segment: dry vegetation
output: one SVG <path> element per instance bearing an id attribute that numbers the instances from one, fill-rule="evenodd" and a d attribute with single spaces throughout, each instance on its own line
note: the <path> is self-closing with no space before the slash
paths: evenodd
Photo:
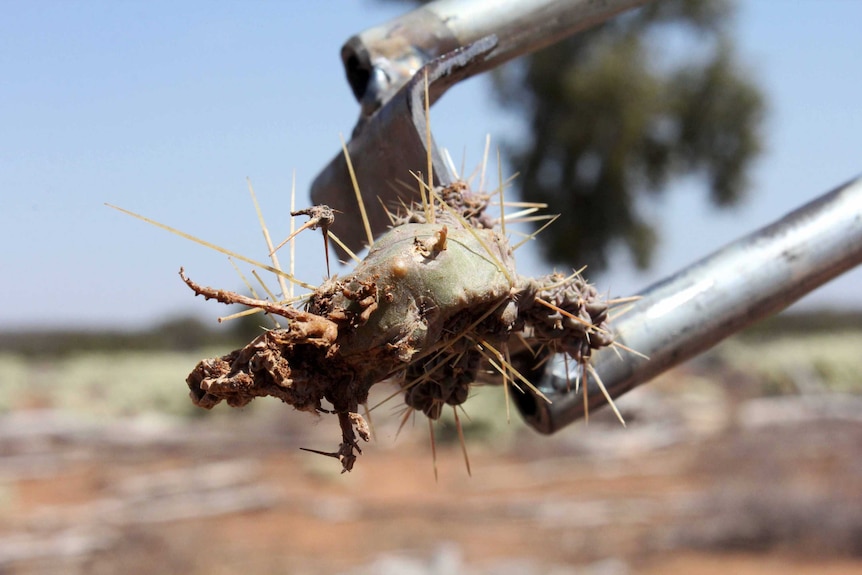
<path id="1" fill-rule="evenodd" d="M 177 388 L 194 354 L 84 354 L 60 359 L 1 356 L 5 384 L 0 390 L 0 571 L 13 574 L 146 572 L 173 573 L 483 573 L 759 573 L 856 573 L 862 566 L 862 466 L 862 409 L 859 383 L 849 390 L 829 379 L 829 373 L 862 373 L 859 356 L 851 346 L 819 348 L 829 337 L 813 335 L 808 340 L 775 338 L 745 344 L 755 357 L 770 358 L 764 366 L 741 354 L 736 340 L 618 401 L 630 425 L 623 430 L 610 412 L 595 413 L 588 429 L 579 424 L 553 437 L 539 437 L 515 421 L 505 424 L 505 401 L 498 388 L 474 389 L 464 422 L 474 477 L 466 475 L 451 416 L 437 427 L 439 479 L 435 482 L 426 427 L 409 425 L 395 442 L 398 421 L 388 405 L 372 412 L 377 436 L 353 473 L 342 476 L 326 460 L 298 449 L 325 444 L 338 425 L 322 417 L 312 426 L 273 401 L 196 417 Z M 809 385 L 790 389 L 769 383 L 784 370 L 797 374 L 801 365 L 813 366 L 827 353 L 834 371 L 806 370 Z M 149 393 L 126 399 L 143 382 L 149 382 Z M 137 382 L 122 379 L 123 373 L 139 373 Z M 391 391 L 380 387 L 373 399 Z"/>

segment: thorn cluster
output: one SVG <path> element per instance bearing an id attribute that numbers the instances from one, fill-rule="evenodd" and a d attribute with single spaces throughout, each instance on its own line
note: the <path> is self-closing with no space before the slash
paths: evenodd
<path id="1" fill-rule="evenodd" d="M 516 274 L 512 249 L 486 212 L 489 197 L 470 193 L 465 183 L 428 191 L 435 214 L 431 219 L 425 207 L 413 206 L 392 217 L 393 228 L 376 240 L 361 264 L 344 277 L 332 277 L 310 293 L 304 309 L 203 287 L 182 276 L 195 293 L 226 303 L 239 303 L 289 318 L 288 327 L 268 331 L 245 347 L 219 359 L 202 361 L 187 380 L 194 400 L 203 407 L 211 407 L 223 399 L 231 405 L 243 405 L 256 396 L 273 395 L 301 410 L 323 413 L 322 400 L 332 403 L 342 429 L 342 443 L 335 452 L 311 450 L 340 460 L 345 471 L 352 469 L 360 449 L 356 438 L 368 440 L 357 407 L 366 402 L 370 386 L 388 379 L 400 380 L 408 412 L 419 411 L 432 420 L 439 419 L 446 405 L 457 407 L 465 402 L 484 364 L 500 374 L 504 384 L 545 397 L 513 366 L 509 356 L 509 341 L 517 340 L 536 350 L 537 362 L 545 350 L 564 352 L 585 368 L 593 350 L 614 344 L 607 322 L 608 305 L 578 273 L 566 277 L 554 274 L 536 280 Z M 333 213 L 323 205 L 293 212 L 311 217 L 301 229 L 327 228 Z"/>

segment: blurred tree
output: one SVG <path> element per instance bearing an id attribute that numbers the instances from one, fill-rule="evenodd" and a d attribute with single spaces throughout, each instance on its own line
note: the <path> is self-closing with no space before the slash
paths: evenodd
<path id="1" fill-rule="evenodd" d="M 760 133 L 764 110 L 763 97 L 754 82 L 741 71 L 734 57 L 729 27 L 735 9 L 729 0 L 660 0 L 506 66 L 493 74 L 499 104 L 524 118 L 530 136 L 524 141 L 503 141 L 508 161 L 521 175 L 516 181 L 524 200 L 546 203 L 562 217 L 538 238 L 548 261 L 574 266 L 588 265 L 593 272 L 606 267 L 611 249 L 620 243 L 630 252 L 638 268 L 648 267 L 657 239 L 656 224 L 645 217 L 641 197 L 660 194 L 674 177 L 693 175 L 705 178 L 712 203 L 720 208 L 737 202 L 746 191 L 748 170 L 760 150 Z M 662 49 L 671 40 L 685 50 Z"/>

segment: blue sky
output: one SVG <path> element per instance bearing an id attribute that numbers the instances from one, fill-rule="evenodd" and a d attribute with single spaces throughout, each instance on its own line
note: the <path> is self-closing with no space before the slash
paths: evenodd
<path id="1" fill-rule="evenodd" d="M 223 312 L 217 304 L 193 298 L 175 274 L 181 265 L 200 283 L 227 288 L 242 286 L 225 257 L 104 207 L 104 201 L 120 205 L 252 257 L 265 260 L 266 252 L 244 179 L 251 178 L 274 237 L 287 235 L 291 178 L 295 169 L 299 206 L 308 205 L 308 184 L 339 149 L 339 133 L 349 135 L 359 111 L 340 69 L 339 48 L 349 36 L 398 14 L 405 6 L 387 2 L 264 2 L 162 1 L 84 2 L 4 1 L 0 30 L 0 271 L 0 328 L 47 326 L 137 327 L 189 312 L 211 319 Z M 749 0 L 741 3 L 736 28 L 740 58 L 761 82 L 769 102 L 765 152 L 754 173 L 750 198 L 736 209 L 716 214 L 705 204 L 698 180 L 677 183 L 650 212 L 663 229 L 656 267 L 646 274 L 635 274 L 621 255 L 610 273 L 591 279 L 614 295 L 630 294 L 862 172 L 862 33 L 862 3 L 852 0 Z M 484 78 L 455 87 L 431 113 L 436 139 L 472 165 L 480 160 L 484 137 L 511 134 L 518 122 L 494 108 Z M 807 298 L 803 305 L 862 305 L 862 275 L 856 271 Z M 301 237 L 296 275 L 315 284 L 325 274 L 319 236 Z M 521 263 L 527 272 L 545 270 L 532 251 L 524 253 Z"/>

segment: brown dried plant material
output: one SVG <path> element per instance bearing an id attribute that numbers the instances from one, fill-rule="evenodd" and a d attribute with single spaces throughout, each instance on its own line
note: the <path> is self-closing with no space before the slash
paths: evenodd
<path id="1" fill-rule="evenodd" d="M 274 396 L 302 411 L 337 414 L 343 441 L 335 452 L 318 452 L 339 459 L 345 472 L 352 468 L 360 451 L 357 437 L 366 442 L 370 433 L 357 407 L 366 402 L 370 386 L 390 378 L 400 382 L 408 407 L 437 420 L 445 405 L 458 406 L 466 400 L 484 360 L 499 371 L 505 380 L 521 387 L 531 384 L 508 363 L 509 342 L 524 342 L 541 357 L 552 351 L 564 352 L 585 367 L 592 350 L 613 344 L 607 321 L 608 304 L 576 273 L 567 277 L 557 274 L 535 279 L 517 275 L 511 244 L 485 212 L 489 197 L 470 193 L 462 182 L 434 192 L 431 204 L 393 217 L 394 226 L 373 244 L 364 260 L 347 276 L 330 278 L 309 295 L 304 310 L 197 285 L 180 271 L 182 278 L 196 294 L 227 304 L 238 303 L 289 319 L 288 327 L 265 332 L 246 346 L 220 358 L 202 360 L 187 379 L 194 403 L 208 409 L 223 401 L 234 407 L 245 405 L 255 397 Z M 308 215 L 327 212 L 321 206 Z M 324 400 L 333 406 L 331 410 L 323 409 Z"/>

